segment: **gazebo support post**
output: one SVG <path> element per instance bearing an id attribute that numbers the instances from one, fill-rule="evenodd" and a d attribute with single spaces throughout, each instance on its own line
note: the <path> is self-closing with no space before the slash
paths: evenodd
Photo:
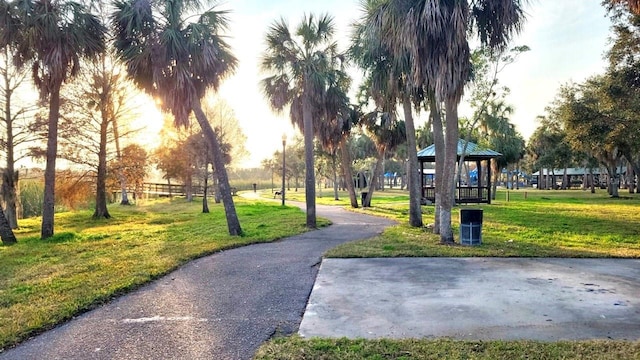
<path id="1" fill-rule="evenodd" d="M 424 178 L 425 178 L 424 173 L 424 163 L 421 159 L 420 164 L 420 173 L 421 191 L 421 197 L 425 197 L 424 191 L 425 187 Z"/>
<path id="2" fill-rule="evenodd" d="M 491 163 L 492 159 L 490 159 L 486 162 L 488 162 L 487 170 L 488 176 L 488 199 L 488 204 L 491 204 L 491 200 L 492 198 L 491 193 L 492 189 L 491 172 Z"/>
<path id="3" fill-rule="evenodd" d="M 482 169 L 481 162 L 480 160 L 476 160 L 477 179 L 477 185 L 480 199 L 482 200 Z"/>

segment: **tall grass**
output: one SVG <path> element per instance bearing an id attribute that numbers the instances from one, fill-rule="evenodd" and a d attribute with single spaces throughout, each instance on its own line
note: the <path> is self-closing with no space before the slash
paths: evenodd
<path id="1" fill-rule="evenodd" d="M 29 218 L 42 215 L 42 209 L 44 189 L 44 184 L 42 180 L 28 179 L 19 181 L 20 200 L 22 205 L 22 218 Z"/>

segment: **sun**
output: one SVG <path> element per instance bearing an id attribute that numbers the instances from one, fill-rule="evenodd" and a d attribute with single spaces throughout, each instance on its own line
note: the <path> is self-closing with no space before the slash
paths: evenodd
<path id="1" fill-rule="evenodd" d="M 159 108 L 159 104 L 151 97 L 145 94 L 136 94 L 134 104 L 136 104 L 135 115 L 130 124 L 130 130 L 139 129 L 132 135 L 132 142 L 137 144 L 147 149 L 152 149 L 158 146 L 159 142 L 160 132 L 164 123 L 164 114 Z"/>

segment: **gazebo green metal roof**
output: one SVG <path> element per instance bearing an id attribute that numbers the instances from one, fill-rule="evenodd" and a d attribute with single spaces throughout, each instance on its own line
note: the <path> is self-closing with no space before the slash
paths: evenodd
<path id="1" fill-rule="evenodd" d="M 468 142 L 465 153 L 465 160 L 485 160 L 495 158 L 503 155 L 502 154 L 490 149 L 484 149 L 472 142 Z M 417 154 L 419 160 L 429 162 L 435 162 L 435 144 L 419 151 Z M 465 140 L 459 138 L 457 146 L 457 154 L 460 158 L 464 150 Z"/>

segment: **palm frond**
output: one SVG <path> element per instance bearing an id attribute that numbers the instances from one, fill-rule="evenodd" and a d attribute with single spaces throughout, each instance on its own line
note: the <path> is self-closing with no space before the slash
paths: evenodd
<path id="1" fill-rule="evenodd" d="M 293 99 L 296 92 L 290 88 L 291 81 L 286 74 L 279 74 L 266 78 L 261 81 L 261 88 L 263 93 L 269 100 L 271 108 L 276 111 L 282 111 Z"/>
<path id="2" fill-rule="evenodd" d="M 227 11 L 212 8 L 200 14 L 195 22 L 190 22 L 188 16 L 192 11 L 201 10 L 201 1 L 193 0 L 188 1 L 174 0 L 155 1 L 151 0 L 116 0 L 112 21 L 115 32 L 115 46 L 119 56 L 127 65 L 127 72 L 141 88 L 162 100 L 162 107 L 173 114 L 177 125 L 186 125 L 189 121 L 189 115 L 195 103 L 199 102 L 209 88 L 218 89 L 221 81 L 236 70 L 237 61 L 224 37 L 228 24 Z"/>
<path id="3" fill-rule="evenodd" d="M 343 88 L 349 84 L 344 68 L 344 56 L 338 52 L 337 44 L 332 38 L 334 31 L 333 18 L 328 15 L 315 16 L 311 14 L 305 16 L 292 34 L 284 18 L 277 20 L 269 27 L 265 38 L 267 47 L 261 59 L 261 69 L 270 75 L 261 81 L 261 88 L 273 110 L 280 111 L 290 104 L 290 118 L 293 125 L 303 131 L 303 102 L 307 101 L 311 105 L 313 134 L 304 134 L 310 136 L 326 133 L 328 129 L 324 126 L 333 121 L 337 121 L 340 100 L 348 105 L 348 100 L 337 95 L 337 87 Z"/>
<path id="4" fill-rule="evenodd" d="M 90 58 L 105 50 L 105 36 L 106 30 L 97 17 L 89 12 L 85 6 L 78 2 L 42 0 L 33 1 L 27 0 L 20 0 L 10 3 L 4 3 L 3 8 L 4 14 L 2 20 L 4 43 L 10 45 L 14 50 L 14 63 L 19 67 L 31 64 L 32 73 L 35 84 L 39 87 L 41 96 L 46 98 L 50 91 L 78 73 L 81 58 Z"/>
<path id="5" fill-rule="evenodd" d="M 472 3 L 471 14 L 471 25 L 474 26 L 482 44 L 486 45 L 493 49 L 500 50 L 504 50 L 514 34 L 521 32 L 525 17 L 521 2 L 520 0 L 481 0 Z"/>

